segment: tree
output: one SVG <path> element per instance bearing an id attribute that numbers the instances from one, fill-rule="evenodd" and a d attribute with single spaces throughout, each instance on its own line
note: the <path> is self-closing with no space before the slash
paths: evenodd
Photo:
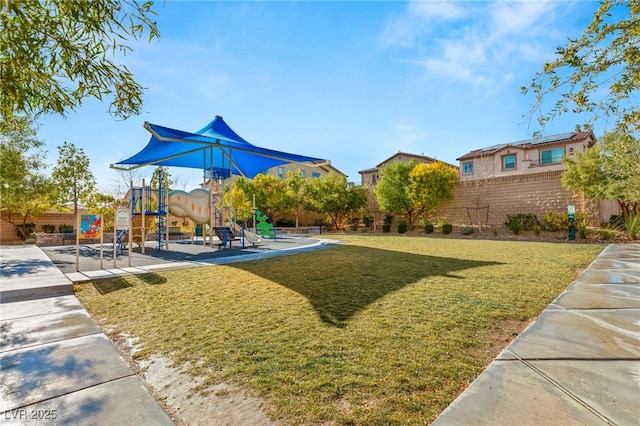
<path id="1" fill-rule="evenodd" d="M 296 228 L 299 224 L 299 219 L 298 215 L 300 207 L 302 207 L 304 203 L 304 199 L 303 190 L 305 181 L 299 168 L 296 172 L 288 171 L 286 180 L 285 181 L 285 196 L 283 202 L 284 212 L 294 212 L 296 219 Z"/>
<path id="2" fill-rule="evenodd" d="M 365 188 L 348 185 L 346 177 L 334 173 L 306 181 L 303 191 L 304 197 L 304 205 L 308 210 L 328 215 L 336 229 L 339 229 L 342 221 L 347 215 L 358 211 L 367 204 L 367 193 Z"/>
<path id="3" fill-rule="evenodd" d="M 412 204 L 417 208 L 414 210 L 429 213 L 444 202 L 453 199 L 452 186 L 458 179 L 458 173 L 456 169 L 442 162 L 434 162 L 430 164 L 419 163 L 409 172 L 409 191 Z M 410 219 L 409 225 L 412 230 L 413 223 Z"/>
<path id="4" fill-rule="evenodd" d="M 36 132 L 31 121 L 21 116 L 19 126 L 14 127 L 0 126 L 3 130 L 0 134 L 0 210 L 10 213 L 21 213 L 21 223 L 15 223 L 9 214 L 3 217 L 6 222 L 13 224 L 23 241 L 28 237 L 26 224 L 29 217 L 46 211 L 53 203 L 54 199 L 53 186 L 50 179 L 41 172 L 46 167 L 45 158 L 44 143 L 36 138 Z"/>
<path id="5" fill-rule="evenodd" d="M 558 47 L 556 51 L 557 57 L 554 61 L 545 64 L 542 71 L 536 74 L 529 87 L 522 87 L 523 93 L 527 94 L 530 88 L 533 92 L 534 100 L 529 116 L 539 113 L 538 122 L 544 128 L 545 124 L 557 116 L 570 111 L 577 113 L 587 112 L 592 114 L 591 121 L 595 121 L 602 116 L 606 118 L 612 117 L 620 130 L 634 133 L 639 130 L 640 116 L 640 105 L 637 101 L 640 86 L 640 0 L 603 0 L 592 21 L 579 38 L 569 40 L 565 46 Z M 543 99 L 552 94 L 560 95 L 555 107 L 549 112 L 542 111 Z M 597 98 L 606 92 L 604 99 Z"/>
<path id="6" fill-rule="evenodd" d="M 74 144 L 65 141 L 62 146 L 57 147 L 59 152 L 57 163 L 52 172 L 52 178 L 56 186 L 58 204 L 73 203 L 73 208 L 74 218 L 77 224 L 78 201 L 88 201 L 91 194 L 95 191 L 96 181 L 90 170 L 90 161 L 88 157 L 84 152 L 82 148 L 77 148 Z"/>
<path id="7" fill-rule="evenodd" d="M 284 181 L 276 176 L 270 175 L 258 174 L 253 180 L 253 184 L 256 201 L 256 206 L 272 219 L 275 214 L 282 212 L 283 208 L 283 203 L 282 203 L 285 192 L 285 188 Z"/>
<path id="8" fill-rule="evenodd" d="M 600 199 L 616 199 L 624 215 L 640 214 L 640 168 L 639 164 L 640 152 L 640 140 L 622 132 L 612 132 L 607 134 L 592 147 L 581 153 L 577 153 L 575 159 L 567 156 L 563 160 L 567 166 L 567 170 L 562 174 L 562 183 L 565 188 L 575 192 L 582 192 L 586 197 Z"/>
<path id="9" fill-rule="evenodd" d="M 5 125 L 20 125 L 19 114 L 25 114 L 33 118 L 43 114 L 58 114 L 63 116 L 79 107 L 87 96 L 101 100 L 107 95 L 113 98 L 108 112 L 118 118 L 123 119 L 141 113 L 143 87 L 133 79 L 131 72 L 126 67 L 115 63 L 116 52 L 123 55 L 132 50 L 126 43 L 132 40 L 138 40 L 148 33 L 149 41 L 160 36 L 154 20 L 153 2 L 147 0 L 141 4 L 136 0 L 65 1 L 61 0 L 21 1 L 5 0 L 0 11 L 0 75 L 0 114 Z"/>
<path id="10" fill-rule="evenodd" d="M 374 193 L 381 210 L 393 212 L 402 212 L 406 214 L 411 228 L 414 220 L 423 210 L 417 210 L 418 206 L 414 205 L 410 193 L 410 183 L 409 176 L 411 171 L 417 163 L 413 160 L 407 163 L 398 162 L 382 167 L 380 171 L 380 180 L 374 188 Z"/>

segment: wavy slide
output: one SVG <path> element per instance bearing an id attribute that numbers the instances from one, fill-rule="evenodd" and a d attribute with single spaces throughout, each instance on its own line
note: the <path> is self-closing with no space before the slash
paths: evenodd
<path id="1" fill-rule="evenodd" d="M 231 227 L 237 238 L 238 237 L 242 237 L 244 232 L 244 236 L 245 240 L 252 244 L 258 244 L 262 242 L 261 237 L 245 228 L 244 231 L 239 224 L 232 222 Z"/>
<path id="2" fill-rule="evenodd" d="M 210 222 L 210 194 L 208 190 L 198 188 L 188 192 L 180 190 L 174 190 L 169 193 L 169 213 L 177 217 L 187 217 L 197 224 L 205 224 Z"/>

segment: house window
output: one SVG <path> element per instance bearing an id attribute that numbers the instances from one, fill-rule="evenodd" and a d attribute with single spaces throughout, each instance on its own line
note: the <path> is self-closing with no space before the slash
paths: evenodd
<path id="1" fill-rule="evenodd" d="M 512 170 L 516 169 L 516 156 L 514 155 L 507 155 L 503 157 L 503 170 Z"/>
<path id="2" fill-rule="evenodd" d="M 312 178 L 320 178 L 320 173 L 318 172 L 313 172 L 312 174 Z"/>
<path id="3" fill-rule="evenodd" d="M 560 163 L 562 158 L 564 155 L 564 147 L 557 148 L 546 150 L 540 150 L 540 164 L 544 165 L 551 164 L 555 164 Z"/>
<path id="4" fill-rule="evenodd" d="M 463 165 L 463 174 L 468 175 L 474 174 L 473 173 L 473 162 L 471 161 L 467 162 L 465 162 L 461 165 Z"/>
<path id="5" fill-rule="evenodd" d="M 284 167 L 278 167 L 278 176 L 280 179 L 284 179 Z"/>
<path id="6" fill-rule="evenodd" d="M 300 170 L 300 177 L 305 178 L 306 172 L 305 174 L 305 170 Z"/>

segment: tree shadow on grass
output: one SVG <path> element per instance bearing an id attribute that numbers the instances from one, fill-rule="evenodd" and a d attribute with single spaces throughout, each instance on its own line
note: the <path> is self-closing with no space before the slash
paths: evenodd
<path id="1" fill-rule="evenodd" d="M 291 263 L 292 258 L 288 256 L 263 262 L 251 262 L 234 264 L 229 266 L 247 271 L 284 286 L 306 297 L 324 322 L 341 327 L 357 313 L 384 296 L 423 279 L 435 276 L 447 277 L 462 280 L 467 278 L 455 272 L 480 267 L 498 265 L 502 263 L 425 255 L 358 246 L 343 245 L 330 250 L 306 254 L 310 262 L 299 266 L 299 262 Z M 288 262 L 296 270 L 288 269 Z M 334 250 L 339 251 L 339 256 L 335 256 Z"/>
<path id="2" fill-rule="evenodd" d="M 130 281 L 130 275 L 125 277 L 121 277 L 111 278 L 93 281 L 93 285 L 96 290 L 103 295 L 128 288 L 133 287 L 133 285 Z M 155 273 L 146 273 L 142 274 L 136 274 L 135 276 L 147 284 L 152 285 L 158 285 L 165 284 L 168 280 L 164 277 Z"/>

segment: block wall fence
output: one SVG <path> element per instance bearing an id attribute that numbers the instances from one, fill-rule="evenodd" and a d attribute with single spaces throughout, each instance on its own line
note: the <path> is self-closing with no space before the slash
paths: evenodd
<path id="1" fill-rule="evenodd" d="M 454 198 L 443 205 L 429 216 L 433 220 L 444 219 L 455 225 L 478 225 L 478 219 L 482 225 L 499 226 L 503 225 L 508 214 L 535 213 L 540 221 L 546 211 L 566 212 L 569 204 L 574 204 L 577 212 L 586 212 L 589 216 L 591 225 L 596 226 L 608 220 L 610 215 L 620 213 L 614 201 L 607 201 L 588 199 L 580 194 L 575 194 L 563 188 L 560 179 L 562 171 L 550 171 L 536 174 L 527 174 L 499 177 L 476 182 L 457 182 L 453 189 Z M 60 224 L 73 224 L 73 213 L 47 213 L 36 217 L 30 217 L 27 221 L 36 223 L 36 232 L 42 232 L 41 224 L 52 224 L 56 226 L 56 233 Z M 13 226 L 4 219 L 9 217 L 9 213 L 1 211 L 0 232 L 0 244 L 22 243 L 16 235 Z M 379 229 L 385 214 L 379 209 L 371 191 L 369 191 L 368 211 L 373 216 Z M 326 217 L 312 212 L 301 212 L 298 216 L 300 226 L 312 226 L 317 220 Z M 21 216 L 13 213 L 12 220 L 21 223 Z M 293 220 L 296 215 L 288 214 L 274 219 L 288 218 Z"/>

